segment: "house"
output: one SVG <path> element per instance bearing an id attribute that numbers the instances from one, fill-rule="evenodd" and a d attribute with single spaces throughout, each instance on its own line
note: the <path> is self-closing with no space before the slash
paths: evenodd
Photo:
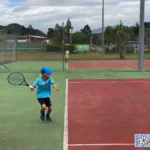
<path id="1" fill-rule="evenodd" d="M 32 35 L 29 35 L 25 36 L 17 36 L 17 42 L 42 42 L 40 41 L 44 42 L 47 42 L 47 38 L 45 37 Z"/>

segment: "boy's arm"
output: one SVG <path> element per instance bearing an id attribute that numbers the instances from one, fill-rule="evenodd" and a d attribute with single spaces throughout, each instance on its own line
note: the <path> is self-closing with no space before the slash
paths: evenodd
<path id="1" fill-rule="evenodd" d="M 52 78 L 50 78 L 50 82 L 52 85 L 54 89 L 54 93 L 55 92 L 59 90 L 54 82 Z"/>
<path id="2" fill-rule="evenodd" d="M 32 87 L 30 87 L 31 91 L 33 91 L 36 87 L 38 84 L 38 78 L 34 83 Z"/>
<path id="3" fill-rule="evenodd" d="M 59 91 L 59 90 L 56 85 L 57 84 L 52 84 L 53 88 L 54 88 L 54 92 Z"/>

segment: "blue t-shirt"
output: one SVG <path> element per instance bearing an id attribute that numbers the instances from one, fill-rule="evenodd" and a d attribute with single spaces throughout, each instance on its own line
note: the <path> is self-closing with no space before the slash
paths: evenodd
<path id="1" fill-rule="evenodd" d="M 36 89 L 37 85 L 38 87 L 36 94 L 36 97 L 39 98 L 46 98 L 50 96 L 51 94 L 51 85 L 55 83 L 54 82 L 51 76 L 49 79 L 45 80 L 41 77 L 38 78 L 37 78 L 33 85 Z"/>

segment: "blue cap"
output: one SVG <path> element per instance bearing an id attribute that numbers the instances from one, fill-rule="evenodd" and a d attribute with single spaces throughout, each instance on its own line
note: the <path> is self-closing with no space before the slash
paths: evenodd
<path id="1" fill-rule="evenodd" d="M 41 74 L 52 74 L 54 71 L 47 67 L 45 67 L 41 69 Z"/>

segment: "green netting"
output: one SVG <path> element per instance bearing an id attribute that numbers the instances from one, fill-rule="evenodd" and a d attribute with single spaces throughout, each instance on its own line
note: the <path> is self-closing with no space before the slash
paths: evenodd
<path id="1" fill-rule="evenodd" d="M 46 51 L 47 45 L 47 43 L 45 42 L 17 42 L 16 44 L 16 48 L 17 52 L 41 52 Z"/>

